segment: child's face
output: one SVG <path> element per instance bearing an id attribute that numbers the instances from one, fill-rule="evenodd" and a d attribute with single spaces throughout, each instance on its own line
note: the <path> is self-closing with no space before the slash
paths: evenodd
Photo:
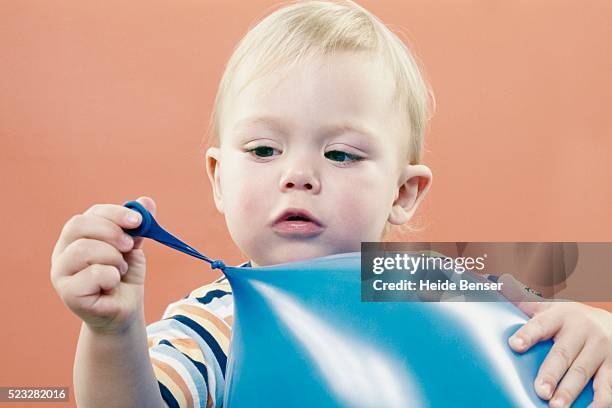
<path id="1" fill-rule="evenodd" d="M 427 167 L 420 165 L 412 166 L 407 163 L 410 134 L 399 114 L 390 107 L 394 90 L 391 77 L 374 62 L 364 55 L 345 53 L 281 71 L 277 71 L 252 83 L 233 99 L 227 110 L 220 147 L 207 151 L 207 170 L 212 183 L 217 207 L 224 214 L 232 238 L 256 267 L 346 252 L 359 251 L 361 241 L 379 241 L 386 222 L 402 224 L 408 221 L 428 186 L 431 175 Z M 309 219 L 289 218 L 293 215 L 307 215 Z"/>

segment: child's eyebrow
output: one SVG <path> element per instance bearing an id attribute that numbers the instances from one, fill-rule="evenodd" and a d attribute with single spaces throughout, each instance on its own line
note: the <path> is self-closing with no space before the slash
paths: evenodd
<path id="1" fill-rule="evenodd" d="M 357 133 L 372 139 L 374 138 L 374 133 L 365 126 L 349 121 L 345 121 L 321 127 L 320 135 L 321 134 L 327 137 L 331 137 L 346 133 Z M 257 125 L 262 125 L 284 134 L 288 134 L 290 126 L 283 119 L 271 116 L 257 116 L 243 119 L 237 122 L 234 128 L 235 131 L 245 127 Z"/>
<path id="2" fill-rule="evenodd" d="M 248 117 L 244 119 L 238 121 L 234 127 L 234 131 L 240 130 L 241 128 L 258 125 L 262 125 L 273 129 L 281 133 L 287 133 L 287 127 L 281 119 L 270 116 L 261 116 L 257 117 Z"/>

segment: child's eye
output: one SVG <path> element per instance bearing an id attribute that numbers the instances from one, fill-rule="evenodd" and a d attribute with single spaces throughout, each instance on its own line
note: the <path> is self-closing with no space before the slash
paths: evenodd
<path id="1" fill-rule="evenodd" d="M 278 150 L 272 147 L 268 146 L 259 146 L 248 150 L 246 150 L 250 153 L 258 157 L 264 158 L 273 156 Z"/>
<path id="2" fill-rule="evenodd" d="M 325 153 L 325 157 L 333 161 L 341 163 L 346 163 L 359 161 L 363 159 L 363 157 L 357 155 L 342 151 L 338 150 L 332 150 Z"/>

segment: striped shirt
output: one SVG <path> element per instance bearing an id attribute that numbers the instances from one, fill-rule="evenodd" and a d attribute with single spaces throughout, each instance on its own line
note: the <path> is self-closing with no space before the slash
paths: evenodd
<path id="1" fill-rule="evenodd" d="M 184 298 L 169 305 L 163 315 L 162 319 L 147 326 L 149 352 L 154 371 L 163 398 L 168 407 L 222 407 L 225 384 L 225 374 L 233 320 L 233 297 L 228 280 L 224 276 L 193 291 Z"/>

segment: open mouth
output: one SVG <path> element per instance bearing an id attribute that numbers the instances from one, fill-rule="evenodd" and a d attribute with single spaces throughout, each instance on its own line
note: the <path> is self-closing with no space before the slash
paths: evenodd
<path id="1" fill-rule="evenodd" d="M 272 229 L 278 234 L 282 236 L 299 238 L 310 237 L 320 234 L 324 229 L 323 224 L 305 210 L 297 209 L 288 209 L 281 214 L 272 225 Z"/>
<path id="2" fill-rule="evenodd" d="M 308 217 L 296 215 L 297 216 L 290 216 L 286 218 L 286 221 L 311 221 Z"/>

